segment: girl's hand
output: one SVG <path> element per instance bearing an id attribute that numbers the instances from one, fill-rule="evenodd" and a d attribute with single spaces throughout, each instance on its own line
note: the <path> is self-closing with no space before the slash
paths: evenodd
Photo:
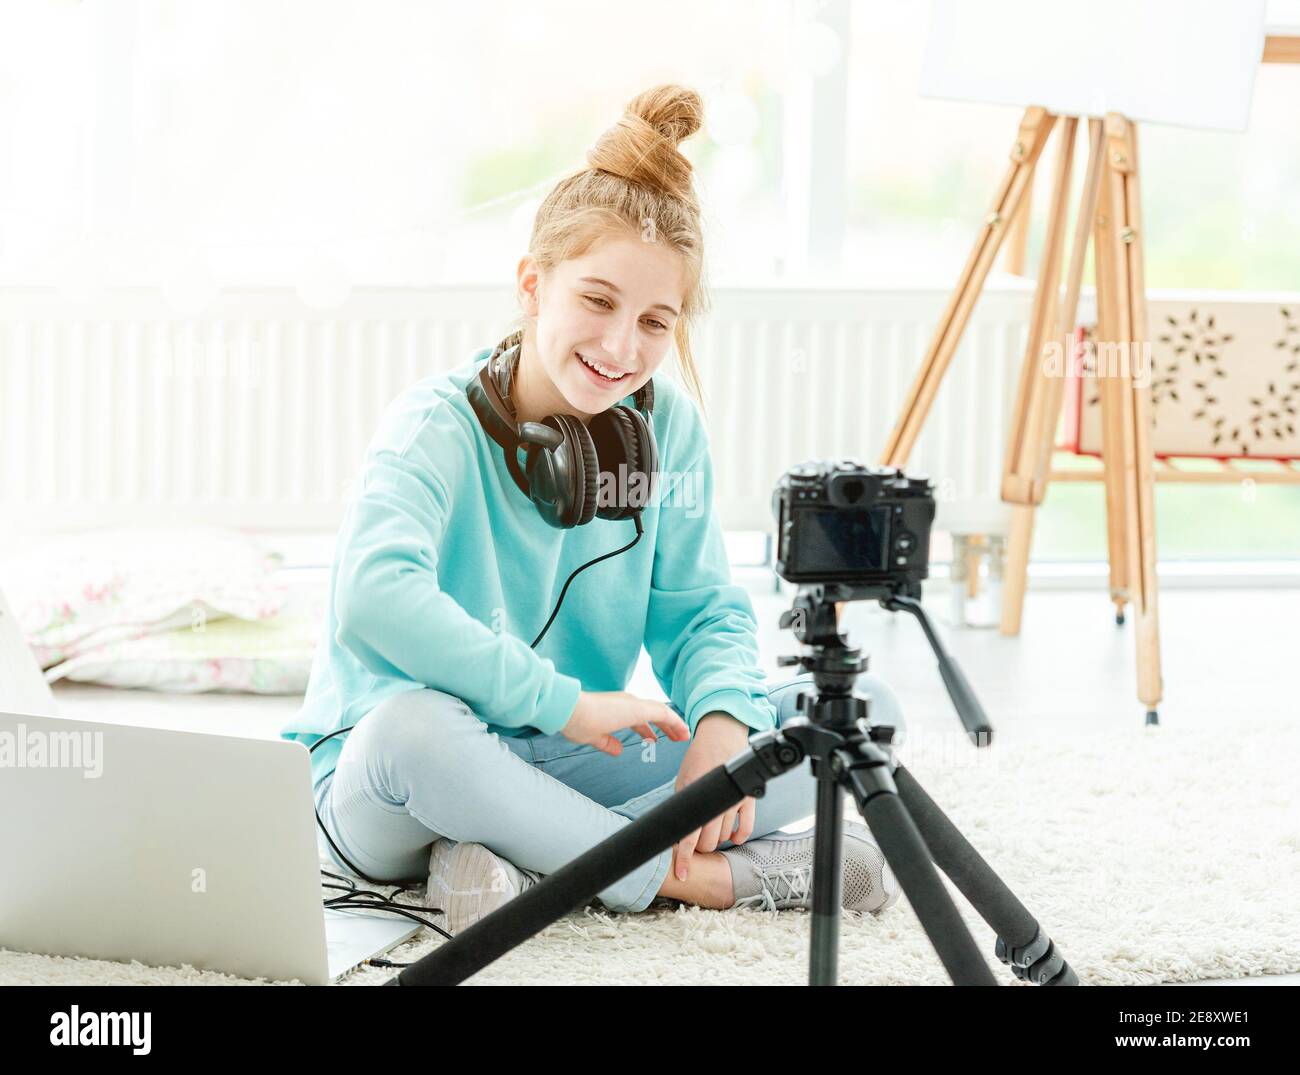
<path id="1" fill-rule="evenodd" d="M 561 732 L 568 740 L 589 745 L 614 757 L 622 753 L 622 744 L 612 733 L 632 727 L 645 739 L 654 742 L 657 738 L 652 726 L 657 724 L 673 741 L 684 741 L 690 739 L 690 732 L 684 721 L 665 703 L 647 700 L 622 691 L 616 692 L 581 692 L 573 713 Z"/>
<path id="2" fill-rule="evenodd" d="M 726 762 L 746 748 L 751 729 L 728 713 L 709 713 L 698 722 L 694 738 L 680 766 L 676 783 L 678 791 L 712 769 Z M 682 839 L 674 848 L 674 875 L 681 881 L 687 881 L 691 856 L 695 851 L 710 852 L 729 839 L 735 844 L 743 843 L 752 833 L 754 825 L 755 798 L 745 797 L 729 810 Z M 740 829 L 732 833 L 738 816 Z"/>

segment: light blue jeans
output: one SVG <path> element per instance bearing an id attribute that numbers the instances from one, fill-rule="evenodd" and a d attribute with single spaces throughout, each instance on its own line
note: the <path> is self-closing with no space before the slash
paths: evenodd
<path id="1" fill-rule="evenodd" d="M 418 689 L 389 698 L 370 711 L 346 737 L 334 773 L 321 779 L 314 794 L 322 821 L 347 858 L 373 879 L 394 881 L 426 880 L 431 843 L 440 837 L 483 844 L 519 867 L 550 874 L 673 795 L 677 773 L 689 743 L 670 741 L 660 729 L 653 745 L 629 729 L 617 734 L 625 749 L 618 758 L 568 740 L 560 734 L 519 737 L 498 736 L 457 697 L 433 689 Z M 815 785 L 807 759 L 801 766 L 771 781 L 756 805 L 753 837 L 763 836 L 815 812 Z M 602 904 L 614 911 L 641 911 L 652 902 L 672 864 L 670 848 L 598 894 Z M 870 723 L 894 725 L 901 740 L 904 720 L 892 690 L 874 675 L 860 675 L 856 690 L 870 699 Z M 797 696 L 813 687 L 810 673 L 769 688 L 779 725 L 798 715 Z M 345 870 L 319 833 L 322 852 Z"/>

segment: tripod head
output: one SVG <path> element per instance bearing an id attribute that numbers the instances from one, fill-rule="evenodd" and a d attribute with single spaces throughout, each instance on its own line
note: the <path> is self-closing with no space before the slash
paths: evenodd
<path id="1" fill-rule="evenodd" d="M 827 699 L 850 699 L 857 676 L 867 669 L 867 659 L 838 631 L 837 603 L 858 600 L 877 600 L 884 609 L 893 612 L 905 611 L 916 617 L 937 660 L 940 674 L 957 714 L 976 748 L 990 744 L 993 730 L 978 699 L 955 659 L 948 653 L 921 604 L 919 583 L 910 579 L 870 584 L 818 583 L 799 587 L 792 608 L 781 615 L 780 627 L 793 630 L 795 637 L 812 651 L 807 654 L 778 658 L 779 666 L 797 665 L 812 673 L 820 697 Z M 832 705 L 828 712 L 850 712 L 845 707 Z"/>

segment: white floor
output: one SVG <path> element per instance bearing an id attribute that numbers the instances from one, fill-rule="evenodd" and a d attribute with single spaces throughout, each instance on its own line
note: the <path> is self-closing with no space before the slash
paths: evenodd
<path id="1" fill-rule="evenodd" d="M 954 629 L 943 620 L 947 600 L 937 584 L 926 598 L 937 625 L 982 701 L 998 736 L 1102 736 L 1143 720 L 1145 708 L 1136 699 L 1132 626 L 1117 627 L 1105 592 L 1030 592 L 1020 638 L 1004 638 L 994 629 Z M 1282 707 L 1300 721 L 1300 664 L 1295 658 L 1294 628 L 1300 608 L 1300 590 L 1168 590 L 1161 594 L 1160 620 L 1165 696 L 1159 708 L 1161 723 L 1171 725 L 1192 713 L 1221 719 L 1224 736 L 1251 735 L 1252 713 Z M 949 749 L 963 749 L 960 728 L 918 624 L 909 616 L 888 614 L 873 604 L 850 605 L 841 625 L 869 659 L 869 669 L 889 681 L 903 701 L 910 740 L 949 744 Z M 65 716 L 270 738 L 296 706 L 296 699 L 212 695 L 174 696 L 64 684 L 55 691 Z M 794 674 L 794 670 L 776 667 L 777 656 L 797 651 L 794 636 L 776 626 L 780 613 L 790 606 L 793 590 L 773 593 L 771 572 L 738 568 L 735 577 L 749 588 L 759 621 L 762 664 L 773 680 Z M 662 697 L 645 659 L 628 689 L 650 696 Z M 1224 984 L 1300 984 L 1300 973 L 1233 981 Z"/>

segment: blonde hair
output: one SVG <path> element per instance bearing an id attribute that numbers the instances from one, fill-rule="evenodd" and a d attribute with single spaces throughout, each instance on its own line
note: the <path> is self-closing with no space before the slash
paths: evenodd
<path id="1" fill-rule="evenodd" d="M 673 329 L 678 361 L 685 385 L 703 410 L 702 387 L 689 342 L 691 324 L 707 309 L 700 206 L 692 185 L 692 164 L 676 149 L 679 143 L 701 129 L 704 105 L 697 91 L 667 83 L 642 92 L 629 102 L 622 117 L 599 137 L 586 156 L 589 167 L 562 178 L 542 202 L 536 214 L 528 251 L 544 272 L 565 260 L 583 255 L 601 238 L 625 233 L 645 241 L 665 243 L 683 257 L 685 287 L 681 315 Z M 528 318 L 521 317 L 515 327 L 527 332 Z"/>

